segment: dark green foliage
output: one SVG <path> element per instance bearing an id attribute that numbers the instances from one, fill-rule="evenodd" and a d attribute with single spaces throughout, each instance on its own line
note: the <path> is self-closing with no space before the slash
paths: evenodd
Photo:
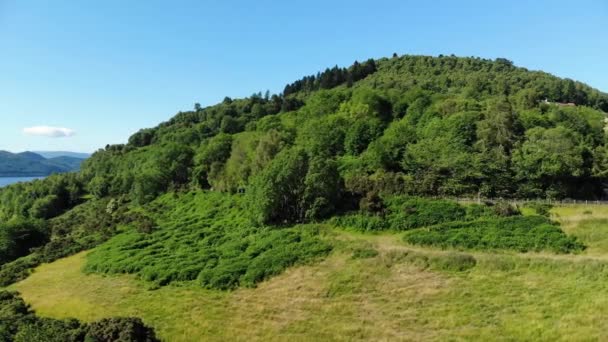
<path id="1" fill-rule="evenodd" d="M 466 222 L 452 222 L 407 232 L 404 238 L 408 243 L 446 248 L 460 248 L 486 250 L 504 249 L 522 252 L 547 250 L 558 253 L 568 253 L 581 251 L 586 247 L 574 237 L 568 236 L 555 224 L 541 216 L 515 216 L 513 217 L 483 219 Z"/>
<path id="2" fill-rule="evenodd" d="M 466 206 L 466 220 L 474 220 L 480 218 L 485 218 L 492 217 L 496 215 L 496 213 L 490 205 L 476 204 L 471 204 Z"/>
<path id="3" fill-rule="evenodd" d="M 20 298 L 16 292 L 0 291 L 0 341 L 11 341 L 21 325 L 27 324 L 33 322 L 35 318 L 34 314 L 29 309 L 26 303 Z"/>
<path id="4" fill-rule="evenodd" d="M 150 129 L 141 129 L 130 137 L 128 143 L 133 146 L 138 147 L 142 147 L 150 145 L 153 141 L 154 135 L 154 130 Z"/>
<path id="5" fill-rule="evenodd" d="M 61 320 L 38 317 L 16 292 L 0 291 L 0 341 L 31 342 L 148 342 L 158 342 L 153 329 L 144 325 L 140 318 L 128 317 L 107 318 L 88 324 L 82 323 L 74 319 Z"/>
<path id="6" fill-rule="evenodd" d="M 16 217 L 48 219 L 58 215 L 80 203 L 83 192 L 83 185 L 78 174 L 70 173 L 65 174 L 53 175 L 43 179 L 25 183 L 18 183 L 0 189 L 0 220 L 6 221 Z"/>
<path id="7" fill-rule="evenodd" d="M 360 210 L 366 213 L 371 214 L 384 215 L 386 210 L 387 209 L 383 199 L 377 193 L 373 192 L 368 192 L 365 197 L 360 200 L 359 205 Z"/>
<path id="8" fill-rule="evenodd" d="M 347 130 L 344 143 L 345 145 L 345 151 L 349 154 L 354 155 L 358 155 L 365 151 L 370 143 L 382 135 L 383 129 L 381 122 L 377 119 L 371 119 L 369 120 L 358 120 Z"/>
<path id="9" fill-rule="evenodd" d="M 85 341 L 86 326 L 74 319 L 64 320 L 60 320 L 45 318 L 37 318 L 35 321 L 29 324 L 24 324 L 20 326 L 14 337 L 14 342 L 74 342 Z"/>
<path id="10" fill-rule="evenodd" d="M 83 167 L 81 182 L 97 198 L 126 195 L 138 203 L 146 203 L 165 192 L 193 186 L 231 192 L 254 192 L 264 196 L 281 192 L 282 182 L 260 185 L 258 180 L 278 171 L 271 161 L 285 150 L 304 150 L 308 159 L 320 158 L 339 171 L 339 179 L 355 197 L 365 197 L 369 190 L 381 194 L 440 195 L 479 195 L 489 197 L 600 197 L 607 163 L 602 110 L 607 110 L 608 96 L 583 84 L 516 67 L 505 59 L 489 60 L 448 56 L 403 56 L 354 64 L 348 68 L 331 68 L 317 75 L 306 77 L 287 86 L 283 95 L 264 96 L 258 93 L 244 99 L 226 99 L 217 105 L 180 113 L 159 126 L 136 133 L 127 145 L 113 145 L 97 152 Z M 288 196 L 288 214 L 281 214 L 282 205 L 269 205 L 259 219 L 274 221 L 297 221 L 314 219 L 334 212 L 333 200 L 341 198 L 342 190 L 338 185 L 315 197 Z M 76 204 L 61 197 L 56 201 L 53 192 L 36 194 L 37 203 L 30 213 L 40 217 L 53 216 Z M 21 198 L 23 203 L 10 210 L 9 215 L 28 213 L 34 204 L 31 199 Z M 292 184 L 299 192 L 317 179 L 304 186 L 305 177 L 301 175 L 301 184 Z M 574 102 L 577 106 L 563 107 L 559 102 Z"/>
<path id="11" fill-rule="evenodd" d="M 133 273 L 148 281 L 163 285 L 174 282 L 197 280 L 206 288 L 229 289 L 241 286 L 254 286 L 259 282 L 279 273 L 293 264 L 306 262 L 328 253 L 332 247 L 318 237 L 318 227 L 304 226 L 290 228 L 252 227 L 241 207 L 242 198 L 237 195 L 232 196 L 215 193 L 189 193 L 175 199 L 169 194 L 148 205 L 148 214 L 155 219 L 160 227 L 147 234 L 134 232 L 124 233 L 115 237 L 89 254 L 86 270 L 90 272 L 113 273 Z"/>
<path id="12" fill-rule="evenodd" d="M 229 158 L 232 144 L 232 139 L 231 135 L 221 134 L 212 138 L 198 150 L 195 159 L 195 168 L 194 173 L 195 179 L 201 187 L 207 187 L 209 183 L 209 175 L 212 171 L 217 169 L 221 165 Z"/>
<path id="13" fill-rule="evenodd" d="M 323 72 L 316 75 L 307 76 L 288 85 L 284 88 L 283 95 L 286 96 L 301 91 L 310 92 L 315 90 L 332 88 L 345 83 L 350 86 L 355 82 L 360 80 L 373 73 L 376 71 L 376 63 L 372 58 L 361 64 L 357 61 L 349 68 L 341 68 L 335 67 L 330 69 L 328 68 Z"/>
<path id="14" fill-rule="evenodd" d="M 416 197 L 398 196 L 392 196 L 382 200 L 382 210 L 374 214 L 363 208 L 362 209 L 368 213 L 354 213 L 333 217 L 330 222 L 336 226 L 350 228 L 363 231 L 373 231 L 388 230 L 399 231 L 434 225 L 439 223 L 463 220 L 469 215 L 464 207 L 455 202 L 444 200 L 436 200 Z"/>
<path id="15" fill-rule="evenodd" d="M 42 245 L 48 241 L 49 237 L 48 229 L 44 221 L 18 219 L 6 223 L 0 224 L 0 264 L 4 264 L 17 258 L 29 254 L 31 249 Z"/>
<path id="16" fill-rule="evenodd" d="M 58 259 L 93 247 L 106 240 L 115 234 L 117 225 L 129 221 L 129 217 L 134 216 L 123 213 L 127 209 L 123 206 L 117 207 L 112 216 L 107 212 L 108 200 L 93 200 L 78 206 L 60 216 L 42 223 L 42 221 L 34 221 L 44 225 L 45 240 L 37 245 L 41 247 L 34 248 L 32 254 L 0 265 L 0 286 L 6 286 L 23 279 L 29 275 L 31 269 L 43 262 L 51 262 Z M 28 243 L 34 243 L 35 239 L 28 239 Z M 45 241 L 49 241 L 42 246 L 40 246 Z"/>
<path id="17" fill-rule="evenodd" d="M 0 269 L 0 286 L 4 287 L 26 278 L 30 275 L 32 269 L 40 264 L 42 261 L 40 257 L 36 252 L 32 254 L 15 260 L 14 261 L 3 264 Z"/>
<path id="18" fill-rule="evenodd" d="M 87 327 L 87 331 L 85 341 L 89 342 L 155 342 L 159 341 L 155 335 L 154 330 L 144 324 L 139 318 L 125 317 L 118 317 L 114 318 L 108 318 L 92 323 Z"/>
<path id="19" fill-rule="evenodd" d="M 370 231 L 368 232 L 388 230 L 391 228 L 389 222 L 384 217 L 376 215 L 360 214 L 354 214 L 348 214 L 336 216 L 332 217 L 329 222 L 334 226 L 347 228 L 354 229 L 360 231 Z"/>
<path id="20" fill-rule="evenodd" d="M 301 149 L 289 149 L 281 152 L 262 173 L 255 177 L 247 194 L 248 207 L 254 220 L 260 224 L 275 223 L 300 222 L 305 219 L 312 220 L 324 217 L 331 213 L 340 194 L 341 183 L 335 162 L 317 157 L 311 158 Z"/>
<path id="21" fill-rule="evenodd" d="M 455 221 L 464 219 L 466 215 L 466 210 L 456 202 L 444 200 L 435 200 L 422 198 L 394 197 L 387 201 L 389 209 L 391 213 L 388 220 L 392 229 L 397 230 L 405 230 L 433 225 L 445 222 Z"/>

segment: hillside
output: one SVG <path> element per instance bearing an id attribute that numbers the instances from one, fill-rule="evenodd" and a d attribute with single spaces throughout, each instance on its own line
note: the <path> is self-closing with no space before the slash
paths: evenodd
<path id="1" fill-rule="evenodd" d="M 480 252 L 460 252 L 422 249 L 402 244 L 397 234 L 363 234 L 336 229 L 337 249 L 322 262 L 292 268 L 254 288 L 241 288 L 230 292 L 210 290 L 191 284 L 170 285 L 151 291 L 148 284 L 124 274 L 111 275 L 85 274 L 80 271 L 87 264 L 88 254 L 82 253 L 39 267 L 28 279 L 13 286 L 42 316 L 58 318 L 76 317 L 85 321 L 92 321 L 111 316 L 138 316 L 157 330 L 158 336 L 167 341 L 219 341 L 248 339 L 253 341 L 286 340 L 358 341 L 373 340 L 410 340 L 441 341 L 454 339 L 473 340 L 525 340 L 546 341 L 604 339 L 608 308 L 605 304 L 608 263 L 607 207 L 580 206 L 553 209 L 552 213 L 568 223 L 564 226 L 567 231 L 583 238 L 591 252 L 583 255 L 519 254 Z M 458 263 L 461 259 L 475 261 L 471 263 Z"/>
<path id="2" fill-rule="evenodd" d="M 81 159 L 86 159 L 88 158 L 92 155 L 88 153 L 77 152 L 63 151 L 31 151 L 34 153 L 42 156 L 47 159 L 59 157 L 71 157 Z"/>
<path id="3" fill-rule="evenodd" d="M 0 151 L 0 177 L 16 177 L 39 176 L 46 176 L 55 173 L 59 173 L 75 171 L 79 170 L 81 164 L 83 159 L 74 157 L 66 156 L 47 158 L 33 152 L 24 152 L 15 154 L 5 151 Z"/>
<path id="4" fill-rule="evenodd" d="M 40 313 L 59 319 L 72 315 L 84 321 L 123 315 L 140 316 L 166 339 L 186 340 L 190 331 L 202 340 L 214 336 L 234 337 L 214 323 L 219 317 L 233 317 L 230 310 L 241 303 L 262 310 L 255 316 L 234 322 L 238 330 L 260 340 L 275 335 L 322 339 L 365 339 L 375 335 L 374 327 L 382 326 L 386 339 L 439 339 L 451 335 L 482 338 L 502 333 L 512 339 L 550 339 L 560 333 L 574 334 L 574 330 L 557 325 L 544 300 L 558 295 L 561 312 L 572 299 L 565 294 L 578 275 L 589 278 L 585 285 L 594 289 L 601 285 L 590 274 L 601 275 L 606 265 L 603 237 L 590 239 L 585 225 L 604 225 L 604 221 L 593 221 L 600 211 L 586 207 L 575 215 L 548 203 L 555 199 L 605 199 L 608 186 L 608 148 L 605 127 L 608 95 L 575 81 L 517 67 L 505 59 L 490 60 L 449 56 L 396 56 L 354 64 L 346 68 L 334 67 L 288 84 L 282 94 L 258 93 L 243 99 L 226 98 L 218 105 L 182 112 L 155 127 L 140 130 L 123 145 L 108 145 L 83 162 L 80 172 L 55 175 L 39 181 L 0 188 L 0 285 L 15 285 Z M 270 293 L 289 294 L 301 305 L 282 326 L 268 326 L 285 308 L 247 302 Z M 195 298 L 188 315 L 211 309 L 191 330 L 184 328 L 180 312 L 152 313 L 173 303 L 177 293 Z M 14 324 L 10 335 L 24 330 L 45 335 L 65 323 L 51 321 Z M 503 291 L 511 286 L 541 296 L 525 303 L 521 317 L 509 314 L 517 291 Z M 86 288 L 87 278 L 129 292 L 114 306 L 111 295 L 94 284 Z M 45 282 L 54 284 L 48 293 L 48 307 L 30 290 Z M 58 306 L 51 298 L 74 298 L 75 306 Z M 597 322 L 590 322 L 585 337 L 598 337 Z M 546 293 L 537 285 L 544 282 L 564 285 Z M 107 312 L 86 309 L 92 303 L 109 303 Z M 35 266 L 56 261 L 59 266 L 47 265 L 28 278 Z M 147 296 L 155 298 L 149 307 L 138 309 Z M 70 166 L 70 160 L 52 158 L 57 165 Z M 74 334 L 88 325 L 74 321 Z M 594 292 L 584 287 L 578 294 L 586 298 Z M 449 200 L 456 197 L 477 198 L 475 202 Z M 491 314 L 475 325 L 458 318 L 480 319 Z M 120 322 L 119 330 L 141 325 Z M 567 272 L 574 274 L 568 282 L 559 283 Z M 584 312 L 601 313 L 603 309 L 593 306 Z M 35 154 L 20 157 L 35 164 Z M 478 297 L 481 304 L 465 304 Z M 250 329 L 261 321 L 260 331 Z M 405 299 L 394 303 L 393 296 Z"/>

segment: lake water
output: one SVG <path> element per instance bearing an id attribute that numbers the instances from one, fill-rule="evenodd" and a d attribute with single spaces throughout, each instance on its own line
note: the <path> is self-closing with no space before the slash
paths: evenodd
<path id="1" fill-rule="evenodd" d="M 37 179 L 41 179 L 46 177 L 0 177 L 0 187 L 3 187 L 12 184 L 20 182 L 25 182 Z"/>

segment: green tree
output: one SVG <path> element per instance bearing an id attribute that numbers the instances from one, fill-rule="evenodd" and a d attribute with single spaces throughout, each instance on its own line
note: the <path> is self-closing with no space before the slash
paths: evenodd
<path id="1" fill-rule="evenodd" d="M 543 193 L 546 189 L 554 187 L 560 182 L 570 178 L 583 176 L 589 172 L 584 166 L 583 150 L 577 141 L 578 137 L 574 132 L 564 127 L 559 126 L 547 129 L 538 127 L 526 131 L 526 140 L 513 154 L 513 165 L 518 179 L 528 185 L 526 192 L 531 192 L 538 195 Z"/>
<path id="2" fill-rule="evenodd" d="M 316 157 L 311 160 L 304 150 L 297 148 L 290 148 L 280 152 L 264 171 L 255 177 L 250 188 L 247 193 L 249 209 L 255 221 L 262 224 L 271 223 L 298 222 L 320 218 L 332 212 L 340 193 L 341 181 L 337 169 L 336 163 L 321 157 Z"/>

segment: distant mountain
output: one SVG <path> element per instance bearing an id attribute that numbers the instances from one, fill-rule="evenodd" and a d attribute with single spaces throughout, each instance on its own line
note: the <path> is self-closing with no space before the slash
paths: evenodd
<path id="1" fill-rule="evenodd" d="M 6 151 L 0 151 L 0 177 L 11 177 L 46 176 L 55 173 L 60 173 L 80 170 L 80 165 L 85 158 L 80 158 L 72 156 L 67 156 L 63 155 L 49 158 L 48 159 L 37 153 L 31 152 L 13 153 Z M 51 155 L 54 153 L 72 153 L 70 152 L 52 152 Z M 86 155 L 84 154 L 75 154 L 78 155 Z"/>
<path id="2" fill-rule="evenodd" d="M 75 152 L 63 151 L 33 151 L 34 154 L 37 154 L 45 158 L 49 159 L 57 157 L 70 157 L 82 159 L 86 159 L 90 157 L 92 155 L 88 153 Z M 22 152 L 25 153 L 33 153 L 31 152 Z"/>
<path id="3" fill-rule="evenodd" d="M 69 171 L 75 171 L 80 169 L 80 166 L 84 159 L 75 157 L 67 156 L 61 156 L 57 157 L 46 159 L 46 164 L 56 165 L 64 168 Z"/>
<path id="4" fill-rule="evenodd" d="M 40 162 L 46 160 L 46 157 L 43 156 L 34 152 L 26 151 L 27 152 L 23 152 L 16 154 L 16 155 L 27 159 L 31 161 L 36 161 Z"/>

